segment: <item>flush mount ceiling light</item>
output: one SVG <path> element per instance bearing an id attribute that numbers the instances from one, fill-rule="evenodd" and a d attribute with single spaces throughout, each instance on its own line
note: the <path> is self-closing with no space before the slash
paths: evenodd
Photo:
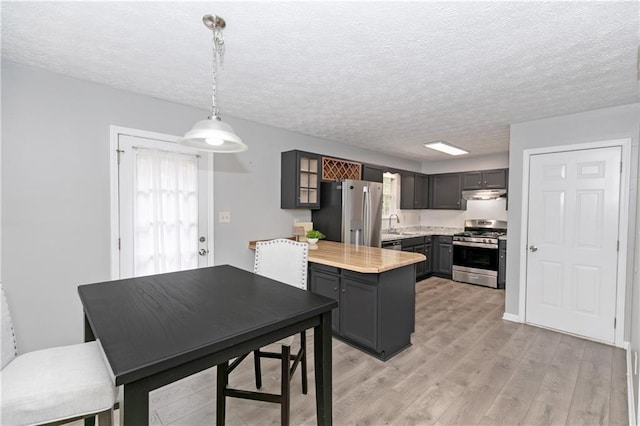
<path id="1" fill-rule="evenodd" d="M 242 141 L 228 124 L 222 122 L 220 116 L 216 101 L 216 81 L 218 66 L 223 63 L 224 57 L 224 41 L 222 35 L 222 30 L 226 25 L 225 21 L 220 17 L 215 15 L 205 15 L 202 20 L 205 26 L 213 31 L 213 62 L 212 95 L 212 104 L 209 117 L 205 120 L 199 121 L 179 140 L 180 144 L 192 147 L 204 151 L 224 153 L 233 153 L 245 151 L 249 148 Z"/>
<path id="2" fill-rule="evenodd" d="M 434 141 L 436 142 L 428 143 L 424 144 L 425 147 L 445 153 L 451 155 L 455 156 L 459 155 L 468 154 L 469 152 L 459 148 L 451 145 L 443 141 Z"/>

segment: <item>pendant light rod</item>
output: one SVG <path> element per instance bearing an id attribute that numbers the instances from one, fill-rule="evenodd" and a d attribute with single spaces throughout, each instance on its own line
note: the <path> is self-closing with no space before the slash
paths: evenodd
<path id="1" fill-rule="evenodd" d="M 249 149 L 236 134 L 228 124 L 222 122 L 216 100 L 217 90 L 217 78 L 218 66 L 223 64 L 225 48 L 222 33 L 222 29 L 226 27 L 226 23 L 223 18 L 216 15 L 206 14 L 202 19 L 203 24 L 212 31 L 213 35 L 212 52 L 213 54 L 211 107 L 208 119 L 197 122 L 193 127 L 179 142 L 182 144 L 196 148 L 200 150 L 213 152 L 230 153 L 241 152 Z"/>

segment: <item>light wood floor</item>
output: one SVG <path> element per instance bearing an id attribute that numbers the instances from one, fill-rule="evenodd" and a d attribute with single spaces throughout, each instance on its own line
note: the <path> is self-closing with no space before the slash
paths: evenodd
<path id="1" fill-rule="evenodd" d="M 333 339 L 333 417 L 335 425 L 430 424 L 528 424 L 533 425 L 556 424 L 618 425 L 627 424 L 626 370 L 623 350 L 534 327 L 501 320 L 504 309 L 504 292 L 437 278 L 431 278 L 417 283 L 416 330 L 412 337 L 413 346 L 385 363 L 377 360 L 337 340 Z M 215 425 L 215 369 L 211 369 L 153 392 L 150 399 L 152 425 Z M 279 405 L 228 398 L 227 403 L 227 425 L 251 425 L 280 424 Z M 301 395 L 298 371 L 292 383 L 291 425 L 312 425 L 316 423 L 312 354 L 312 333 L 308 332 L 310 360 L 310 386 L 308 395 Z M 254 390 L 252 361 L 246 360 L 231 377 L 231 386 Z M 263 360 L 265 391 L 279 393 L 278 360 Z"/>

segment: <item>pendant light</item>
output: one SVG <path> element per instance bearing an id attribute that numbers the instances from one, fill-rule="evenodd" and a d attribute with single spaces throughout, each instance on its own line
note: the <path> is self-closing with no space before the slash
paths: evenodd
<path id="1" fill-rule="evenodd" d="M 222 35 L 222 30 L 226 25 L 225 21 L 220 17 L 215 15 L 205 15 L 203 18 L 203 24 L 213 32 L 213 67 L 212 90 L 212 104 L 209 119 L 198 121 L 179 141 L 180 144 L 192 147 L 204 151 L 223 153 L 232 153 L 241 152 L 247 150 L 248 148 L 228 124 L 222 122 L 220 116 L 216 101 L 216 81 L 218 65 L 223 63 L 224 57 L 224 41 Z"/>

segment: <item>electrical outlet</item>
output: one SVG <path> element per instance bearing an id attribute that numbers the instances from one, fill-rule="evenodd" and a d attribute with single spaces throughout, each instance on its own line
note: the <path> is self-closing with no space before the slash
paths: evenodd
<path id="1" fill-rule="evenodd" d="M 230 223 L 230 212 L 219 212 L 219 223 Z"/>

